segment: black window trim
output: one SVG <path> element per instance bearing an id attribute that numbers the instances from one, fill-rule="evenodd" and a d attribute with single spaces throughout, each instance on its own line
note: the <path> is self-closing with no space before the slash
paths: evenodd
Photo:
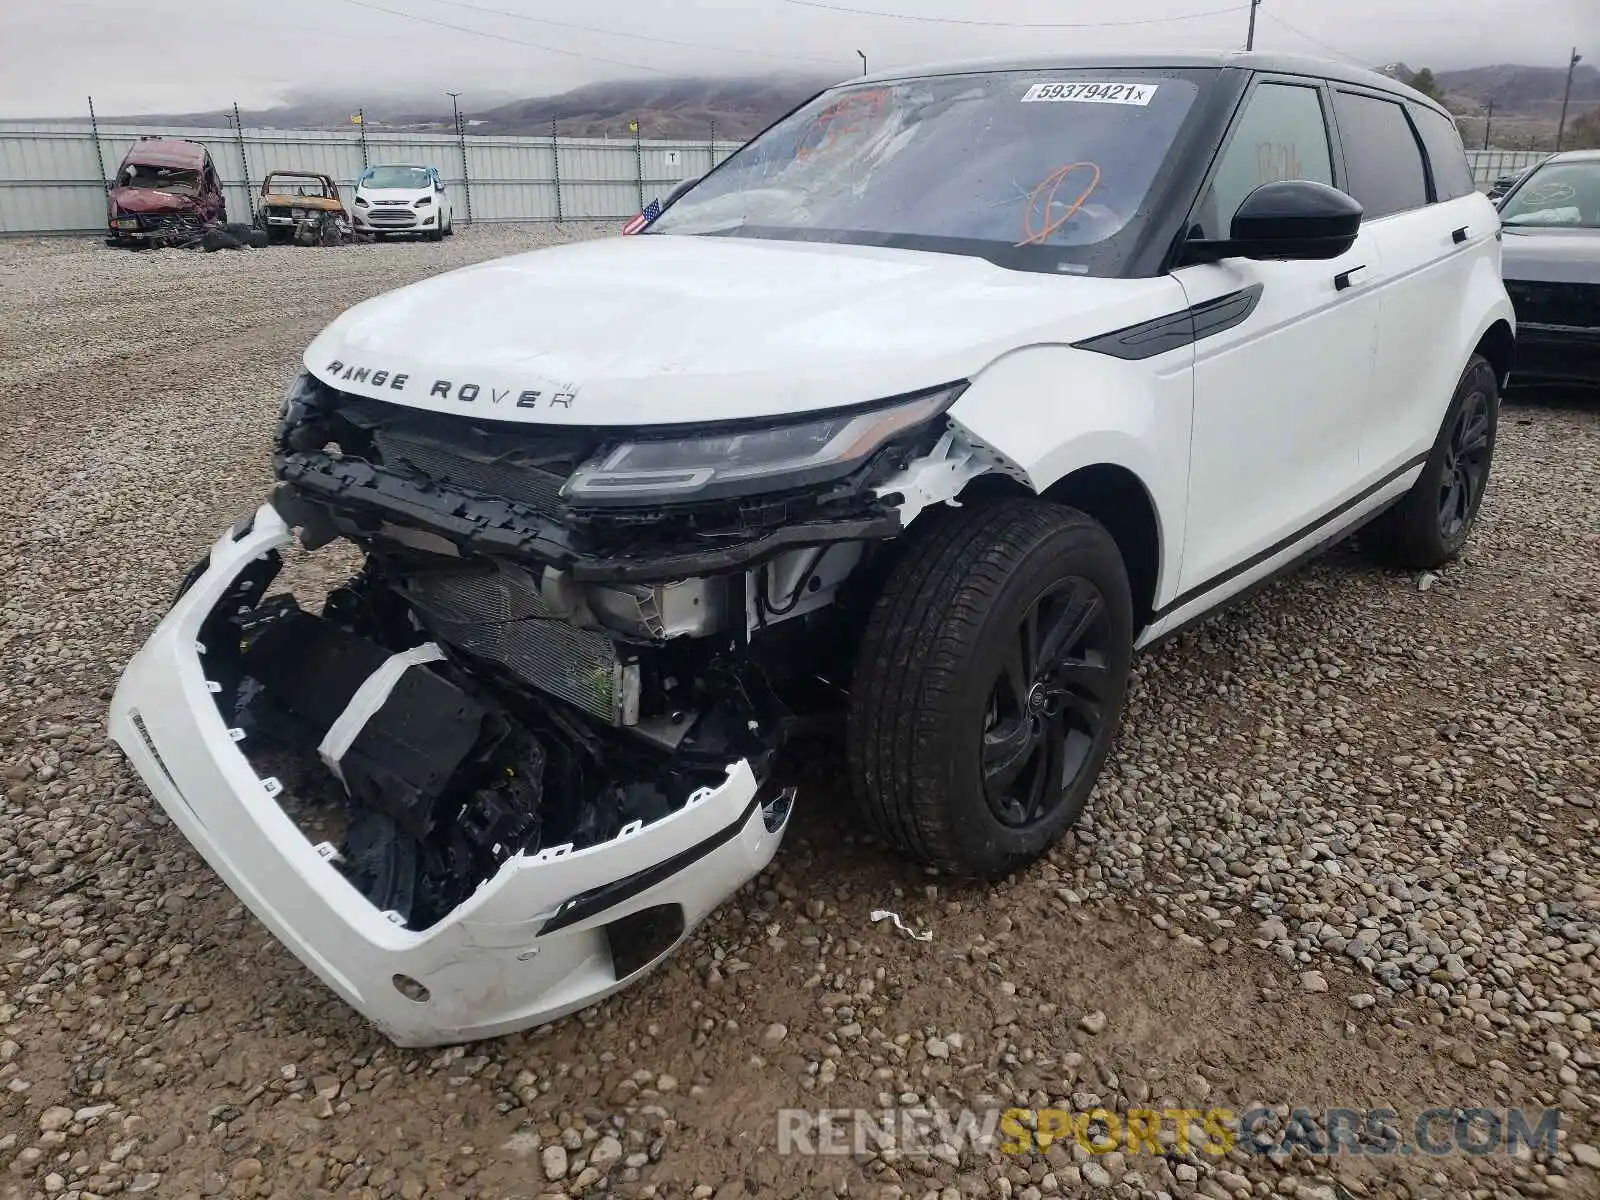
<path id="1" fill-rule="evenodd" d="M 1420 211 L 1438 202 L 1430 157 L 1410 110 L 1414 102 L 1396 94 L 1355 84 L 1336 82 L 1329 89 L 1329 111 L 1336 127 L 1338 123 L 1337 109 L 1333 102 L 1335 93 L 1344 93 L 1387 102 L 1400 109 L 1410 131 L 1423 168 L 1426 199 L 1422 205 L 1396 210 L 1379 217 L 1363 217 L 1363 225 L 1370 221 L 1379 221 Z"/>
<path id="2" fill-rule="evenodd" d="M 1470 192 L 1458 197 L 1445 198 L 1440 195 L 1432 155 L 1428 148 L 1419 118 L 1420 111 L 1435 112 L 1427 107 L 1408 101 L 1405 107 L 1415 135 L 1422 149 L 1430 199 L 1429 204 L 1450 202 L 1455 199 L 1465 198 Z M 1454 130 L 1458 141 L 1462 143 L 1462 152 L 1465 157 L 1465 145 L 1453 116 L 1447 116 L 1447 121 Z M 1474 179 L 1470 161 L 1464 158 L 1469 180 Z"/>
<path id="3" fill-rule="evenodd" d="M 1184 210 L 1184 218 L 1171 243 L 1160 273 L 1170 273 L 1181 265 L 1182 247 L 1195 223 L 1199 208 L 1212 185 L 1225 155 L 1237 133 L 1243 114 L 1262 84 L 1275 84 L 1305 88 L 1316 93 L 1322 113 L 1324 130 L 1327 137 L 1333 186 L 1342 190 L 1346 189 L 1344 163 L 1336 131 L 1327 81 L 1316 77 L 1278 72 L 1255 71 L 1240 92 L 1236 102 L 1224 125 L 1220 136 L 1213 143 L 1213 153 Z"/>

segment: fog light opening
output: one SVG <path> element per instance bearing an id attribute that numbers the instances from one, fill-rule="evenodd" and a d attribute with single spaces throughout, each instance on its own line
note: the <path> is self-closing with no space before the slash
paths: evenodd
<path id="1" fill-rule="evenodd" d="M 614 978 L 620 982 L 652 963 L 671 949 L 684 934 L 686 924 L 682 907 L 676 903 L 646 908 L 613 921 L 603 927 L 612 958 Z"/>
<path id="2" fill-rule="evenodd" d="M 768 833 L 775 833 L 783 829 L 792 811 L 797 794 L 797 788 L 790 786 L 781 789 L 773 799 L 764 803 L 762 807 L 763 821 Z"/>
<path id="3" fill-rule="evenodd" d="M 426 1003 L 431 999 L 431 994 L 428 988 L 420 982 L 409 976 L 402 974 L 395 974 L 392 978 L 392 982 L 398 992 L 407 999 L 420 1004 Z"/>

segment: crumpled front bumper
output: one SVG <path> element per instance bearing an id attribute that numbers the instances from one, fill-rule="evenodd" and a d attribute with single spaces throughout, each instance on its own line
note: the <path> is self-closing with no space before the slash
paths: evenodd
<path id="1" fill-rule="evenodd" d="M 789 813 L 786 797 L 764 802 L 748 762 L 732 763 L 721 786 L 703 789 L 673 814 L 586 849 L 551 848 L 512 859 L 449 916 L 425 931 L 391 924 L 311 843 L 277 803 L 278 782 L 258 777 L 211 696 L 199 640 L 203 621 L 248 564 L 291 540 L 291 531 L 271 505 L 263 505 L 249 525 L 224 534 L 211 549 L 209 565 L 186 590 L 124 672 L 111 704 L 109 731 L 165 811 L 240 899 L 308 968 L 401 1046 L 431 1046 L 491 1037 L 558 1018 L 601 999 L 650 971 L 712 910 L 768 864 L 777 849 Z M 653 927 L 647 959 L 639 959 L 639 929 Z"/>

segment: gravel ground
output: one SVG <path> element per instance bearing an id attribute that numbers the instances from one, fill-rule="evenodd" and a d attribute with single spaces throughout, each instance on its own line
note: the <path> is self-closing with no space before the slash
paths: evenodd
<path id="1" fill-rule="evenodd" d="M 1083 825 L 1049 860 L 991 891 L 946 886 L 861 843 L 822 769 L 775 864 L 654 977 L 616 999 L 545 1030 L 439 1053 L 397 1051 L 357 1020 L 245 913 L 164 818 L 103 735 L 104 702 L 190 561 L 269 486 L 268 439 L 281 389 L 308 338 L 349 303 L 447 267 L 606 229 L 470 229 L 445 244 L 134 255 L 70 241 L 0 243 L 0 648 L 0 1197 L 225 1196 L 501 1197 L 598 1193 L 699 1197 L 758 1195 L 1310 1197 L 1599 1196 L 1600 985 L 1600 402 L 1537 395 L 1507 407 L 1484 521 L 1463 559 L 1435 578 L 1374 571 L 1345 548 L 1140 662 L 1120 748 Z M 1068 1140 L 1030 1157 L 879 1144 L 854 1157 L 775 1156 L 778 1108 L 891 1105 L 1248 1108 L 1255 1102 L 1306 1107 L 1561 1106 L 1560 1153 L 1444 1158 L 1183 1153 L 1089 1156 Z M 867 917 L 892 907 L 933 940 L 916 942 Z"/>

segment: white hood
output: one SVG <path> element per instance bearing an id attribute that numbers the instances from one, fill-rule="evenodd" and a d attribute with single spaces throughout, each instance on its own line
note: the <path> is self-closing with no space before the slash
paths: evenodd
<path id="1" fill-rule="evenodd" d="M 862 247 L 710 237 L 649 235 L 575 243 L 496 260 L 428 279 L 360 304 L 339 317 L 308 347 L 303 362 L 312 375 L 342 390 L 426 409 L 504 420 L 579 425 L 667 424 L 797 413 L 876 400 L 974 376 L 999 356 L 1023 346 L 1073 341 L 1149 319 L 1172 281 L 1095 279 L 1012 271 L 973 257 Z"/>
<path id="2" fill-rule="evenodd" d="M 421 199 L 434 196 L 434 190 L 431 185 L 415 188 L 377 188 L 367 185 L 357 186 L 356 194 L 372 203 L 381 202 L 398 201 L 410 204 Z"/>

